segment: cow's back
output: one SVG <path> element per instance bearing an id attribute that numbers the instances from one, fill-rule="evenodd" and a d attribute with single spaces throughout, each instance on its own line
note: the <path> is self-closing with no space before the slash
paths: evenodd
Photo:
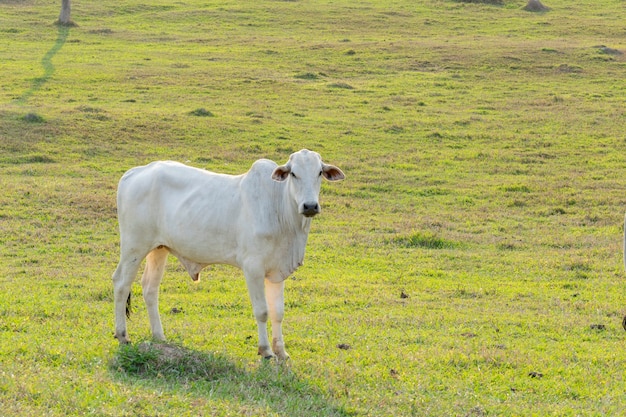
<path id="1" fill-rule="evenodd" d="M 118 217 L 122 218 L 127 211 L 135 212 L 142 209 L 147 217 L 172 208 L 168 202 L 183 199 L 194 192 L 206 179 L 201 170 L 171 161 L 157 161 L 144 166 L 132 168 L 123 175 L 118 185 L 117 201 L 118 207 Z"/>
<path id="2" fill-rule="evenodd" d="M 168 247 L 174 252 L 184 254 L 194 262 L 210 264 L 218 262 L 233 263 L 233 254 L 237 245 L 235 229 L 239 224 L 241 202 L 240 191 L 241 176 L 218 174 L 169 161 L 160 161 L 129 170 L 121 179 L 118 188 L 118 216 L 122 243 L 152 248 L 162 245 Z"/>

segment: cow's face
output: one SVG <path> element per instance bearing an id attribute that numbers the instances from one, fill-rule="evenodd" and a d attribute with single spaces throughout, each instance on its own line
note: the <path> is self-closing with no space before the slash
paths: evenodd
<path id="1" fill-rule="evenodd" d="M 337 167 L 323 163 L 319 154 L 314 152 L 304 149 L 291 155 L 287 164 L 277 167 L 271 176 L 274 180 L 282 182 L 286 181 L 291 195 L 296 203 L 298 208 L 299 213 L 307 217 L 312 217 L 320 213 L 321 209 L 319 202 L 319 194 L 322 178 L 323 177 L 330 181 L 337 181 L 345 178 L 343 172 Z"/>

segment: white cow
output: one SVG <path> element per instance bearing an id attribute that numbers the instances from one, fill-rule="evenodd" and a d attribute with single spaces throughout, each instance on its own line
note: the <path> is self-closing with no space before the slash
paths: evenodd
<path id="1" fill-rule="evenodd" d="M 284 280 L 302 264 L 312 217 L 321 212 L 318 200 L 322 177 L 332 181 L 345 179 L 340 168 L 323 163 L 318 153 L 304 149 L 291 155 L 287 164 L 280 166 L 266 158 L 256 161 L 247 173 L 235 176 L 214 173 L 173 162 L 157 162 L 131 169 L 123 175 L 119 183 L 117 199 L 120 234 L 120 261 L 113 275 L 115 307 L 115 336 L 122 343 L 129 343 L 126 327 L 126 316 L 132 283 L 144 258 L 146 263 L 141 282 L 153 337 L 159 341 L 165 338 L 158 310 L 158 292 L 168 253 L 177 257 L 194 280 L 198 280 L 200 271 L 207 265 L 219 263 L 233 265 L 243 270 L 258 327 L 259 343 L 258 353 L 266 358 L 276 356 L 280 359 L 287 359 L 282 333 L 282 322 L 284 314 Z M 268 314 L 272 324 L 272 347 L 269 342 L 267 327 Z"/>

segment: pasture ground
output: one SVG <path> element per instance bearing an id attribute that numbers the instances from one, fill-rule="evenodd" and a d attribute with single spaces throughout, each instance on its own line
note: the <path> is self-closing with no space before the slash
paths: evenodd
<path id="1" fill-rule="evenodd" d="M 54 27 L 60 4 L 38 0 L 0 0 L 0 416 L 92 416 L 294 416 L 540 416 L 619 415 L 626 407 L 624 308 L 626 299 L 621 249 L 625 180 L 626 12 L 623 2 L 546 0 L 547 14 L 522 11 L 525 1 L 505 0 L 499 5 L 440 0 L 414 1 L 152 1 L 143 4 L 74 1 L 72 16 L 78 27 Z M 287 284 L 285 338 L 292 360 L 285 366 L 262 362 L 256 355 L 256 329 L 241 272 L 221 265 L 203 272 L 201 281 L 194 284 L 173 258 L 161 290 L 161 308 L 168 345 L 149 343 L 149 327 L 138 284 L 134 287 L 137 309 L 128 329 L 136 344 L 120 349 L 114 339 L 111 280 L 118 254 L 115 196 L 117 180 L 126 169 L 158 159 L 170 159 L 221 172 L 242 173 L 260 156 L 284 162 L 290 153 L 306 146 L 345 171 L 346 181 L 322 186 L 323 214 L 314 220 L 304 265 Z"/>

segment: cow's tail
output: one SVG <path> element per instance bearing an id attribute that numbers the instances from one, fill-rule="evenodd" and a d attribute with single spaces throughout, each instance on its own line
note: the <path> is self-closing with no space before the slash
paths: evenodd
<path id="1" fill-rule="evenodd" d="M 131 299 L 131 294 L 130 291 L 126 302 L 126 317 L 129 318 L 130 318 L 132 310 Z"/>

